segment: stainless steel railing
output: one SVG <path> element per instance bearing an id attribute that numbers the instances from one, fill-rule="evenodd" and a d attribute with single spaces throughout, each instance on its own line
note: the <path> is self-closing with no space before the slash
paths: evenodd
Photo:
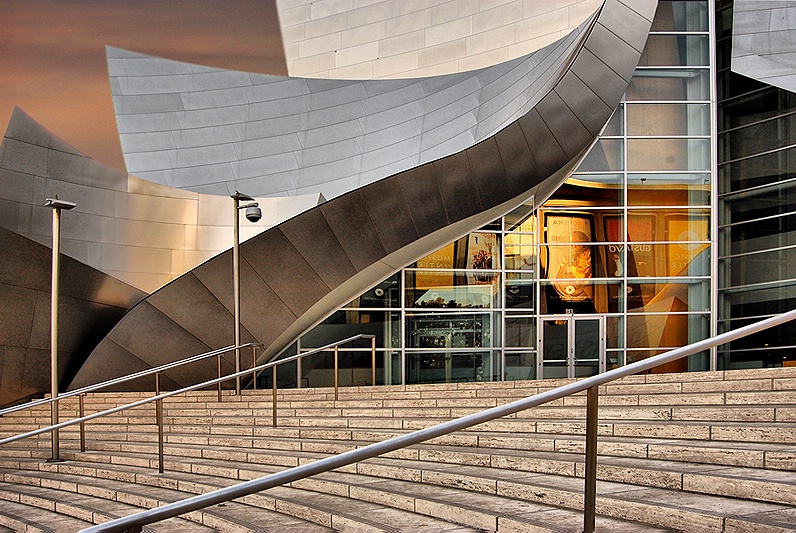
<path id="1" fill-rule="evenodd" d="M 361 339 L 371 339 L 372 366 L 371 377 L 374 386 L 376 382 L 375 335 L 360 334 L 330 344 L 289 357 L 274 361 L 183 388 L 163 393 L 160 392 L 160 376 L 163 371 L 225 353 L 236 349 L 232 346 L 194 356 L 178 361 L 65 393 L 55 398 L 49 398 L 1 410 L 0 415 L 18 411 L 53 402 L 57 402 L 67 397 L 79 396 L 79 417 L 0 440 L 0 446 L 49 432 L 53 434 L 53 441 L 58 440 L 55 436 L 60 429 L 77 424 L 80 428 L 80 450 L 85 452 L 85 422 L 151 403 L 155 402 L 155 418 L 158 429 L 158 446 L 159 472 L 164 473 L 164 442 L 163 399 L 188 392 L 217 385 L 219 392 L 218 398 L 221 402 L 221 384 L 232 379 L 239 383 L 240 378 L 251 374 L 255 385 L 258 373 L 273 368 L 273 392 L 272 396 L 273 426 L 277 425 L 277 366 L 304 358 L 325 351 L 333 351 L 335 372 L 334 387 L 336 400 L 338 395 L 339 346 Z M 155 383 L 155 396 L 147 398 L 88 415 L 84 414 L 83 398 L 85 394 L 149 375 L 154 375 Z M 260 344 L 248 343 L 239 347 L 252 347 L 254 360 L 254 350 Z M 54 447 L 52 461 L 60 461 L 57 451 Z"/>
<path id="2" fill-rule="evenodd" d="M 650 369 L 744 337 L 796 319 L 796 309 L 765 320 L 637 362 L 529 397 L 473 414 L 300 466 L 149 510 L 84 529 L 82 533 L 117 532 L 140 532 L 142 526 L 291 482 L 329 471 L 499 418 L 580 392 L 587 391 L 586 427 L 586 462 L 584 486 L 584 533 L 593 533 L 595 525 L 598 402 L 598 387 L 618 379 L 645 371 Z"/>

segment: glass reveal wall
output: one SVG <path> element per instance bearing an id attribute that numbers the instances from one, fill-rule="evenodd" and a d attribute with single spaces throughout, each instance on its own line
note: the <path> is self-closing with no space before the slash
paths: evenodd
<path id="1" fill-rule="evenodd" d="M 726 331 L 796 308 L 796 95 L 730 71 L 733 1 L 723 0 L 716 3 L 717 49 L 719 220 L 720 258 L 719 331 Z M 735 342 L 719 351 L 719 369 L 789 366 L 796 365 L 796 325 L 789 323 Z"/>
<path id="2" fill-rule="evenodd" d="M 589 375 L 710 337 L 713 294 L 712 240 L 713 126 L 710 17 L 708 1 L 661 1 L 648 44 L 626 95 L 601 136 L 572 177 L 541 206 L 532 200 L 500 219 L 424 257 L 360 296 L 301 338 L 297 350 L 321 346 L 360 332 L 377 335 L 377 382 L 386 384 L 509 380 Z M 370 384 L 369 342 L 342 352 L 340 384 Z M 330 358 L 319 357 L 317 362 L 306 362 L 297 376 L 303 385 L 332 384 Z M 707 354 L 700 354 L 657 371 L 708 370 L 711 364 Z"/>

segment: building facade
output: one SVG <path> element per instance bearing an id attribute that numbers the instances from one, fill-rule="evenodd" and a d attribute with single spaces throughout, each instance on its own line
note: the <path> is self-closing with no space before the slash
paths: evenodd
<path id="1" fill-rule="evenodd" d="M 376 335 L 378 382 L 392 384 L 588 376 L 694 342 L 789 309 L 793 284 L 790 229 L 792 75 L 788 10 L 749 0 L 576 1 L 530 2 L 352 2 L 277 0 L 291 78 L 225 71 L 108 48 L 109 75 L 128 173 L 115 176 L 120 199 L 132 185 L 160 197 L 184 197 L 189 205 L 213 206 L 238 189 L 266 202 L 290 201 L 297 211 L 268 230 L 250 228 L 253 237 L 242 244 L 242 339 L 265 345 L 260 362 L 322 346 L 360 332 Z M 74 387 L 229 344 L 232 339 L 230 251 L 157 275 L 169 277 L 159 287 L 138 285 L 140 266 L 120 265 L 108 272 L 92 235 L 71 234 L 78 247 L 64 252 L 106 274 L 134 272 L 124 280 L 151 293 L 133 298 L 86 355 L 76 357 Z M 687 371 L 790 365 L 793 327 L 786 327 L 697 355 L 655 371 Z M 6 138 L 0 153 L 7 182 L 26 179 L 25 165 L 39 169 L 35 153 L 15 150 L 14 145 L 40 145 L 51 153 L 57 142 L 23 124 L 21 138 Z M 332 356 L 320 355 L 278 375 L 283 384 L 326 385 L 332 382 Z M 370 344 L 343 349 L 341 383 L 370 382 Z M 86 162 L 38 178 L 53 192 Z M 123 243 L 144 237 L 109 212 Z M 214 247 L 226 219 L 205 210 Z M 27 237 L 17 216 L 7 216 L 2 226 Z M 34 239 L 45 246 L 49 236 L 40 223 Z M 169 386 L 181 385 L 189 376 L 173 374 Z M 19 205 L 11 186 L 2 201 Z M 33 220 L 45 216 L 27 199 Z"/>

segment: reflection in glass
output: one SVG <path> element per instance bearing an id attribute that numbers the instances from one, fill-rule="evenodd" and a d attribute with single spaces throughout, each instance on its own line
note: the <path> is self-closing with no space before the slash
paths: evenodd
<path id="1" fill-rule="evenodd" d="M 499 378 L 497 371 L 497 356 L 491 351 L 458 351 L 444 352 L 427 351 L 423 352 L 406 352 L 406 384 L 435 383 L 474 382 L 494 381 Z"/>
<path id="2" fill-rule="evenodd" d="M 652 138 L 639 138 L 637 139 L 628 139 L 628 160 L 627 165 L 629 171 L 709 171 L 710 165 L 710 139 Z"/>
<path id="3" fill-rule="evenodd" d="M 677 1 L 665 1 L 661 0 L 659 3 L 653 23 L 651 31 L 655 32 L 662 31 L 708 31 L 708 7 L 706 1 L 681 0 Z"/>
<path id="4" fill-rule="evenodd" d="M 645 48 L 639 61 L 639 66 L 706 66 L 710 65 L 709 44 L 709 35 L 659 35 L 651 34 L 648 38 Z"/>
<path id="5" fill-rule="evenodd" d="M 532 315 L 522 316 L 506 315 L 504 331 L 504 345 L 507 347 L 524 347 L 531 348 L 535 347 L 536 341 L 536 332 L 535 319 Z"/>
<path id="6" fill-rule="evenodd" d="M 637 308 L 629 309 L 629 313 L 672 313 L 697 311 L 701 312 L 710 309 L 709 299 L 710 279 L 672 278 L 671 279 L 639 280 L 638 285 L 644 305 Z"/>
<path id="7" fill-rule="evenodd" d="M 710 173 L 644 173 L 642 174 L 628 174 L 628 205 L 682 206 L 710 206 Z"/>
<path id="8" fill-rule="evenodd" d="M 509 309 L 524 309 L 530 311 L 535 308 L 535 283 L 536 277 L 533 272 L 507 272 L 505 284 L 505 307 Z"/>
<path id="9" fill-rule="evenodd" d="M 620 140 L 604 139 L 600 139 L 591 149 L 579 166 L 577 172 L 611 171 L 618 171 L 624 169 L 624 143 Z"/>
<path id="10" fill-rule="evenodd" d="M 737 161 L 719 166 L 719 177 L 725 185 L 724 190 L 736 191 L 786 180 L 796 177 L 796 148 L 789 148 Z"/>
<path id="11" fill-rule="evenodd" d="M 376 336 L 376 348 L 400 348 L 400 330 L 401 320 L 399 312 L 377 311 L 361 310 L 363 311 L 342 310 L 335 313 L 301 337 L 300 341 L 302 350 L 321 347 L 358 334 L 371 334 Z M 350 344 L 346 347 L 370 348 L 372 342 L 368 339 L 363 339 Z"/>
<path id="12" fill-rule="evenodd" d="M 667 136 L 680 135 L 703 136 L 710 135 L 710 104 L 706 103 L 693 104 L 689 103 L 656 103 L 652 104 L 640 103 L 627 103 L 627 119 L 628 135 L 635 136 Z"/>
<path id="13" fill-rule="evenodd" d="M 535 241 L 535 236 L 531 234 L 506 234 L 504 238 L 504 250 L 505 268 L 508 270 L 522 270 L 533 271 L 535 267 L 536 246 Z"/>
<path id="14" fill-rule="evenodd" d="M 710 99 L 710 78 L 708 69 L 666 69 L 644 68 L 636 71 L 626 93 L 626 100 L 662 100 L 666 101 L 699 100 L 706 101 Z"/>
<path id="15" fill-rule="evenodd" d="M 406 307 L 419 308 L 456 308 L 473 309 L 499 307 L 500 272 L 485 271 L 415 271 L 407 270 L 406 275 Z"/>
<path id="16" fill-rule="evenodd" d="M 491 318 L 489 314 L 463 314 L 459 313 L 443 314 L 425 314 L 413 313 L 407 315 L 406 332 L 407 336 L 406 347 L 411 348 L 430 348 L 434 349 L 447 348 L 475 348 L 492 346 L 491 329 Z"/>
<path id="17" fill-rule="evenodd" d="M 399 274 L 395 274 L 382 282 L 372 287 L 367 291 L 347 304 L 345 307 L 350 308 L 396 308 L 400 306 L 399 285 Z"/>
<path id="18" fill-rule="evenodd" d="M 517 352 L 511 351 L 507 351 L 504 356 L 505 362 L 505 380 L 509 381 L 516 380 L 533 380 L 537 379 L 536 372 L 536 353 L 533 351 L 521 351 Z"/>
<path id="19" fill-rule="evenodd" d="M 573 174 L 559 190 L 560 197 L 572 196 L 578 198 L 588 198 L 591 206 L 622 206 L 624 192 L 623 188 L 624 178 L 622 174 L 603 173 L 601 174 Z"/>

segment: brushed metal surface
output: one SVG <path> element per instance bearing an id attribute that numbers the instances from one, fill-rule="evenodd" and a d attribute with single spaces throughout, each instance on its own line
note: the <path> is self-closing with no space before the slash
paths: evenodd
<path id="1" fill-rule="evenodd" d="M 179 190 L 150 182 L 107 167 L 87 157 L 51 134 L 20 109 L 15 108 L 0 147 L 0 204 L 3 208 L 0 217 L 1 226 L 46 246 L 51 246 L 52 238 L 51 209 L 43 206 L 45 197 L 58 197 L 76 202 L 79 206 L 62 219 L 62 250 L 64 254 L 147 292 L 153 291 L 205 261 L 232 246 L 232 220 L 229 214 L 230 198 Z M 267 228 L 323 201 L 318 195 L 260 199 L 264 215 L 256 225 L 245 221 L 241 225 L 241 240 L 250 238 Z"/>
<path id="2" fill-rule="evenodd" d="M 654 3 L 645 2 L 639 9 L 643 17 L 630 17 L 625 21 L 640 25 L 639 31 L 622 32 L 613 27 L 618 17 L 601 18 L 583 30 L 570 47 L 555 47 L 561 58 L 545 60 L 548 67 L 539 71 L 533 86 L 550 88 L 536 92 L 530 111 L 493 137 L 446 158 L 409 169 L 333 199 L 284 223 L 286 232 L 278 225 L 242 245 L 242 324 L 255 340 L 266 345 L 263 360 L 277 355 L 300 334 L 370 286 L 414 260 L 504 214 L 535 194 L 540 203 L 565 179 L 594 140 L 593 130 L 598 132 L 620 100 L 625 88 L 610 80 L 629 80 L 644 44 L 643 39 L 654 15 Z M 105 350 L 119 345 L 132 354 L 163 362 L 198 352 L 198 341 L 188 342 L 192 328 L 202 326 L 185 323 L 190 314 L 179 312 L 172 317 L 166 306 L 138 305 L 110 332 L 84 365 L 85 376 L 111 378 L 116 371 L 103 365 Z M 194 301 L 216 298 L 220 304 L 201 310 L 221 324 L 228 323 L 231 336 L 231 266 L 228 252 L 199 265 L 192 273 L 202 284 L 174 283 L 168 285 L 149 298 Z M 591 69 L 589 86 L 607 79 L 614 92 L 600 91 L 601 112 L 584 111 L 597 92 L 593 91 L 571 109 L 556 91 L 559 84 L 566 95 L 570 84 L 563 81 L 565 73 Z M 325 248 L 323 256 L 309 250 L 317 246 L 313 236 L 299 229 L 304 220 L 323 234 L 317 243 Z M 409 193 L 414 187 L 429 192 L 427 205 L 416 207 L 423 199 Z M 324 275 L 324 265 L 340 262 L 340 274 Z M 205 290 L 209 293 L 201 297 L 183 295 L 184 290 Z M 615 9 L 620 0 L 606 0 L 605 10 Z M 89 382 L 80 372 L 72 386 Z M 621 33 L 639 41 L 625 42 L 616 35 Z M 170 374 L 175 383 L 183 383 L 184 376 Z M 216 346 L 228 344 L 228 337 L 218 339 Z M 595 51 L 610 57 L 622 53 L 623 58 L 594 56 Z M 386 235 L 389 230 L 407 232 L 403 235 Z M 391 216 L 396 215 L 398 224 L 390 226 Z M 334 88 L 332 80 L 321 85 Z M 587 46 L 592 53 L 580 55 Z"/>
<path id="3" fill-rule="evenodd" d="M 163 59 L 111 47 L 107 48 L 109 72 L 121 143 L 129 173 L 169 186 L 219 195 L 242 189 L 255 196 L 289 195 L 319 193 L 328 199 L 422 164 L 455 154 L 491 136 L 527 112 L 556 80 L 548 74 L 562 71 L 593 21 L 593 15 L 560 40 L 527 56 L 469 72 L 407 80 L 356 80 L 302 79 L 227 71 Z M 146 108 L 146 94 L 153 97 L 152 109 Z M 163 99 L 163 94 L 179 94 L 180 99 Z M 215 80 L 211 91 L 203 80 Z"/>

